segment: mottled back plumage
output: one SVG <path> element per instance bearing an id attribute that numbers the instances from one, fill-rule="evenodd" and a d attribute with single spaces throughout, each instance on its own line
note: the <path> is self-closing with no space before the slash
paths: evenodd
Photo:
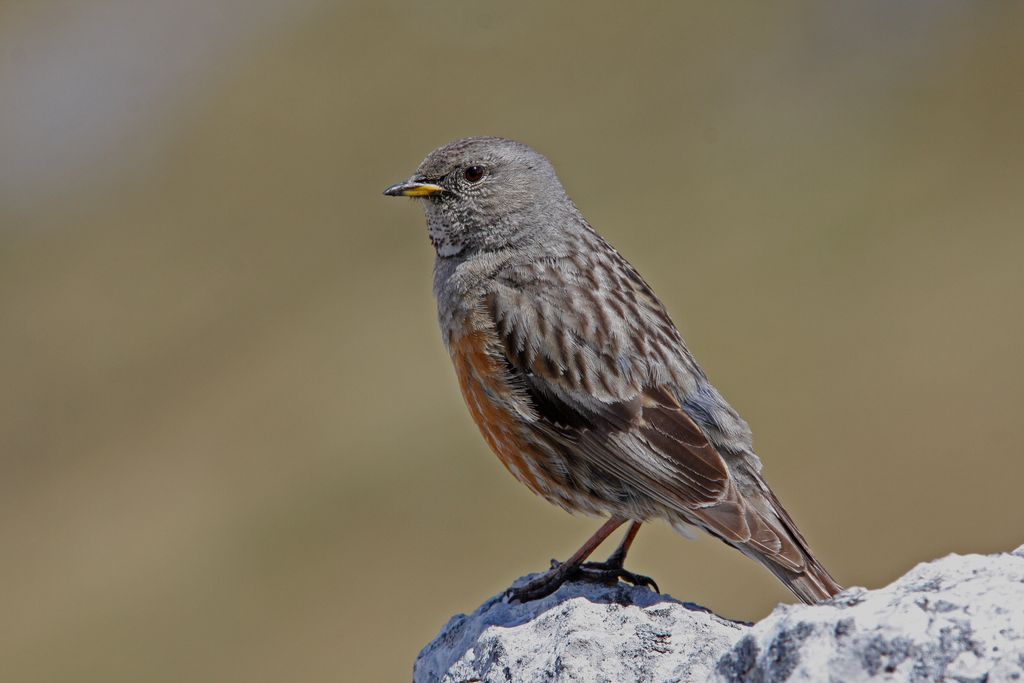
<path id="1" fill-rule="evenodd" d="M 514 476 L 542 496 L 565 509 L 640 521 L 661 517 L 681 531 L 698 526 L 765 565 L 802 599 L 810 603 L 833 595 L 840 587 L 812 555 L 804 538 L 762 478 L 748 426 L 716 391 L 691 355 L 664 307 L 637 271 L 591 228 L 562 188 L 549 161 L 523 144 L 498 138 L 466 138 L 430 153 L 409 183 L 397 187 L 431 188 L 423 199 L 430 238 L 437 251 L 434 284 L 443 339 L 453 361 L 466 402 L 485 439 Z"/>

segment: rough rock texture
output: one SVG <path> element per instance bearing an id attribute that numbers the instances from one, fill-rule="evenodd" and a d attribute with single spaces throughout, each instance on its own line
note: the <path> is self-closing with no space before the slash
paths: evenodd
<path id="1" fill-rule="evenodd" d="M 701 607 L 657 594 L 645 588 L 576 583 L 566 585 L 548 598 L 523 604 L 504 602 L 499 595 L 485 602 L 474 614 L 454 616 L 435 640 L 426 646 L 417 659 L 413 676 L 415 683 L 481 681 L 673 681 L 706 680 L 713 672 L 718 658 L 746 633 L 748 626 L 720 618 Z"/>
<path id="2" fill-rule="evenodd" d="M 1024 545 L 1012 554 L 951 556 L 932 562 L 922 563 L 886 588 L 870 591 L 860 588 L 849 589 L 828 604 L 813 606 L 781 606 L 757 624 L 718 662 L 715 681 L 858 681 L 969 682 L 1024 681 Z"/>
<path id="3" fill-rule="evenodd" d="M 521 605 L 493 597 L 471 615 L 456 615 L 418 656 L 414 671 L 414 682 L 513 681 L 702 681 L 776 683 L 787 681 L 858 681 L 969 682 L 1024 681 L 1024 545 L 1012 554 L 951 556 L 917 566 L 890 586 L 872 591 L 853 587 L 828 603 L 816 606 L 784 605 L 753 626 L 725 620 L 700 607 L 639 588 L 578 583 L 566 585 L 549 598 Z"/>

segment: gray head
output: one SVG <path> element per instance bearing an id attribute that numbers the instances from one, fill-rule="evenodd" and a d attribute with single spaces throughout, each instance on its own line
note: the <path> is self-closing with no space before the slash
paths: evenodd
<path id="1" fill-rule="evenodd" d="M 417 197 L 425 208 L 430 239 L 441 257 L 493 251 L 541 239 L 553 229 L 573 223 L 566 214 L 578 214 L 561 185 L 550 162 L 543 156 L 522 143 L 495 137 L 472 137 L 458 140 L 429 153 L 410 180 L 385 189 L 385 195 Z"/>

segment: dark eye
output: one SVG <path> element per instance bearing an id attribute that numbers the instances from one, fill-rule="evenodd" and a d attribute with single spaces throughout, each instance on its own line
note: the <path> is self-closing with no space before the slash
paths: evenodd
<path id="1" fill-rule="evenodd" d="M 474 165 L 466 168 L 464 172 L 464 176 L 466 180 L 472 183 L 477 183 L 481 181 L 485 174 L 484 166 Z"/>

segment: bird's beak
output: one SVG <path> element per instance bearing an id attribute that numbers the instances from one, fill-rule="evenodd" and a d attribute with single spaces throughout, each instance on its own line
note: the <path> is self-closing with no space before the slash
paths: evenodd
<path id="1" fill-rule="evenodd" d="M 444 188 L 438 185 L 410 180 L 405 182 L 393 185 L 387 188 L 383 194 L 389 196 L 426 197 L 443 192 Z"/>

